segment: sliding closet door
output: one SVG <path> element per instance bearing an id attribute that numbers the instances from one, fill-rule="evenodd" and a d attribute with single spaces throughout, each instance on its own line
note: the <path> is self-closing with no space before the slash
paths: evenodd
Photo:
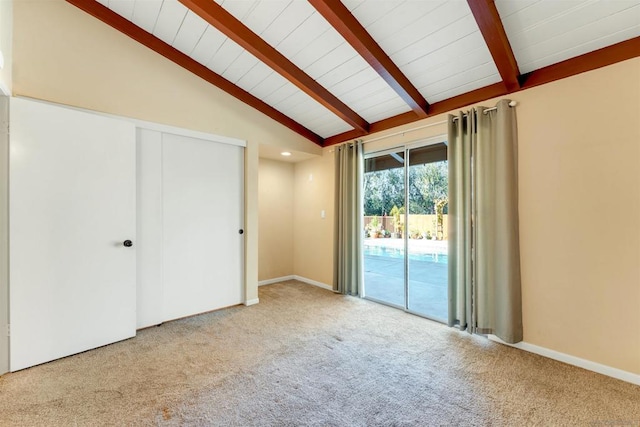
<path id="1" fill-rule="evenodd" d="M 130 123 L 27 100 L 11 99 L 10 120 L 10 342 L 10 369 L 14 371 L 134 336 L 136 323 L 136 224 L 135 127 Z M 122 244 L 131 239 L 133 246 Z"/>
<path id="2" fill-rule="evenodd" d="M 137 248 L 137 329 L 161 324 L 164 320 L 163 306 L 164 302 L 162 272 L 162 235 L 162 132 L 138 128 L 137 133 Z"/>
<path id="3" fill-rule="evenodd" d="M 242 147 L 171 134 L 162 134 L 163 275 L 164 320 L 174 319 L 242 303 L 243 253 L 243 175 L 244 151 Z"/>

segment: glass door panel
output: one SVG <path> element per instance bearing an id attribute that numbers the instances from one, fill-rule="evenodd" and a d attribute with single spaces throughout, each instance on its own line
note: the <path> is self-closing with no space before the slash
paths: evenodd
<path id="1" fill-rule="evenodd" d="M 365 159 L 364 186 L 364 297 L 397 307 L 436 320 L 446 322 L 448 306 L 447 229 L 448 177 L 446 144 L 441 143 L 409 149 L 399 149 Z"/>
<path id="2" fill-rule="evenodd" d="M 443 143 L 409 150 L 407 202 L 408 209 L 407 218 L 408 227 L 407 254 L 407 310 L 440 321 L 447 321 L 448 299 L 447 237 L 448 172 L 446 156 L 446 147 Z"/>
<path id="3" fill-rule="evenodd" d="M 404 149 L 365 159 L 363 183 L 364 205 L 363 231 L 364 235 L 364 293 L 367 298 L 406 309 L 404 241 L 404 222 L 405 188 Z"/>

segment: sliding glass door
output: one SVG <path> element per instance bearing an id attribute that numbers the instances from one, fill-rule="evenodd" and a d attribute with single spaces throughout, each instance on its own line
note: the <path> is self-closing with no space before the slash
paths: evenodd
<path id="1" fill-rule="evenodd" d="M 447 200 L 448 193 L 446 147 L 443 142 L 429 145 L 407 147 L 368 156 L 365 160 L 364 185 L 364 293 L 367 298 L 403 309 L 407 311 L 440 321 L 447 321 Z"/>
<path id="2" fill-rule="evenodd" d="M 431 318 L 443 321 L 447 320 L 448 294 L 448 281 L 446 224 L 448 193 L 448 173 L 446 157 L 446 147 L 443 143 L 409 150 L 409 164 L 408 168 L 409 186 L 407 196 L 409 236 L 407 240 L 408 254 L 407 265 L 407 310 Z"/>
<path id="3" fill-rule="evenodd" d="M 365 171 L 363 179 L 364 209 L 364 246 L 365 296 L 371 299 L 401 308 L 405 308 L 405 250 L 403 236 L 405 193 L 404 149 L 400 151 L 393 151 L 370 158 L 365 159 Z"/>

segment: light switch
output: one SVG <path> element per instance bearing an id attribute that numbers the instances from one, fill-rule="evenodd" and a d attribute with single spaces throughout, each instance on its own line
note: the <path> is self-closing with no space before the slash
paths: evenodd
<path id="1" fill-rule="evenodd" d="M 322 219 L 325 219 L 326 215 L 325 210 L 321 210 L 321 211 L 320 215 Z"/>

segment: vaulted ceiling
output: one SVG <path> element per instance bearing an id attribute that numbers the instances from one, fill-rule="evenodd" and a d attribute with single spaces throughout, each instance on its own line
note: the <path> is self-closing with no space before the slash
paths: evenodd
<path id="1" fill-rule="evenodd" d="M 321 146 L 330 145 L 415 121 L 467 105 L 550 82 L 631 58 L 640 56 L 640 0 L 266 0 L 66 0 L 76 6 Z"/>

